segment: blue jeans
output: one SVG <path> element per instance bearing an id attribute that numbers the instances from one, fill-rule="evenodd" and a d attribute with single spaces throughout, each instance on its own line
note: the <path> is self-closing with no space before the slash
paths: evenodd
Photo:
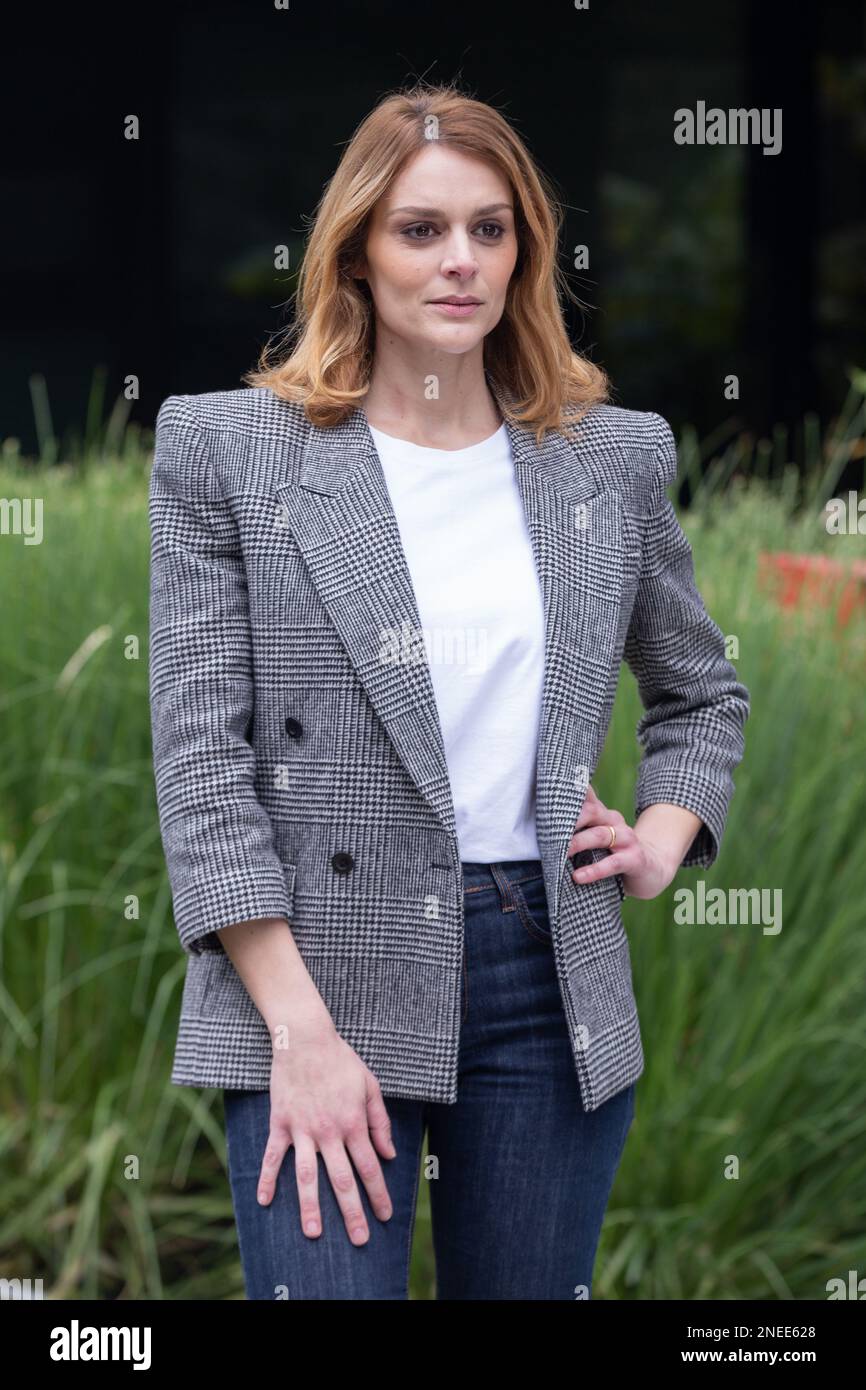
<path id="1" fill-rule="evenodd" d="M 261 1207 L 255 1198 L 269 1126 L 269 1091 L 223 1091 L 230 1180 L 247 1295 L 250 1299 L 403 1300 L 408 1297 L 409 1262 L 419 1181 L 429 1181 L 438 1300 L 571 1300 L 590 1297 L 593 1266 L 604 1213 L 634 1111 L 634 1083 L 588 1114 L 583 1111 L 555 965 L 540 861 L 512 861 L 498 864 L 464 864 L 465 926 L 463 995 L 458 1102 L 450 1105 L 384 1096 L 397 1152 L 395 1159 L 379 1158 L 394 1211 L 386 1223 L 375 1217 L 360 1178 L 355 1177 L 371 1234 L 363 1247 L 351 1244 L 322 1157 L 318 1155 L 322 1235 L 312 1239 L 301 1232 L 292 1146 L 286 1153 L 271 1204 Z"/>

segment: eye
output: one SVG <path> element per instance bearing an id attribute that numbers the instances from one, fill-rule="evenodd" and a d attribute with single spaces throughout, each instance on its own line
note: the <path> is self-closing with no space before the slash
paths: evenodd
<path id="1" fill-rule="evenodd" d="M 432 238 L 425 236 L 415 236 L 413 233 L 424 230 L 433 231 L 432 224 L 421 223 L 410 226 L 401 230 L 401 235 L 411 240 L 426 240 Z"/>
<path id="2" fill-rule="evenodd" d="M 423 241 L 433 239 L 437 233 L 432 223 L 417 223 L 401 229 L 400 235 L 408 240 Z M 481 239 L 492 241 L 501 239 L 505 235 L 506 229 L 501 223 L 494 221 L 489 221 L 479 225 L 475 230 L 481 234 Z"/>

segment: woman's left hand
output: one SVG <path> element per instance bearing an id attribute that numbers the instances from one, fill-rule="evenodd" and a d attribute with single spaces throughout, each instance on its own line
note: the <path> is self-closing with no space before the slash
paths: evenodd
<path id="1" fill-rule="evenodd" d="M 579 852 L 599 848 L 612 850 L 606 858 L 572 871 L 572 878 L 579 883 L 586 883 L 622 873 L 625 894 L 640 899 L 651 899 L 663 891 L 673 879 L 679 866 L 680 858 L 674 860 L 671 854 L 629 825 L 619 811 L 605 806 L 589 785 L 581 813 L 577 820 L 567 853 L 569 857 Z M 615 832 L 614 844 L 611 848 L 611 826 Z"/>

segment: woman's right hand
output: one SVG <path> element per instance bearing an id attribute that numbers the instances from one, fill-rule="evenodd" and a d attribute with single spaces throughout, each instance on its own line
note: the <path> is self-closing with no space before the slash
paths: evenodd
<path id="1" fill-rule="evenodd" d="M 388 1116 L 377 1078 L 330 1024 L 299 1033 L 293 1029 L 290 1046 L 274 1049 L 270 1082 L 270 1128 L 258 1186 L 258 1201 L 265 1206 L 273 1199 L 277 1176 L 290 1144 L 295 1148 L 295 1168 L 302 1229 L 310 1238 L 320 1236 L 322 1227 L 318 1193 L 317 1151 L 321 1153 L 350 1238 L 356 1246 L 368 1241 L 369 1230 L 352 1166 L 357 1169 L 377 1218 L 388 1221 L 393 1211 L 377 1152 L 386 1159 L 396 1155 Z"/>

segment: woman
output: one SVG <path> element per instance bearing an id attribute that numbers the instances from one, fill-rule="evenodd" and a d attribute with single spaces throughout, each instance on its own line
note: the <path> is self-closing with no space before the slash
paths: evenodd
<path id="1" fill-rule="evenodd" d="M 611 406 L 604 373 L 570 349 L 558 301 L 557 206 L 519 137 L 496 111 L 449 88 L 421 87 L 385 98 L 353 135 L 320 204 L 301 272 L 294 342 L 282 361 L 266 350 L 246 389 L 167 399 L 160 408 L 152 484 L 151 692 L 157 798 L 179 934 L 189 959 L 172 1081 L 223 1088 L 231 1184 L 247 1291 L 251 1298 L 405 1299 L 418 1180 L 429 1179 L 439 1299 L 589 1298 L 598 1237 L 644 1063 L 620 900 L 660 894 L 681 865 L 708 866 L 718 854 L 749 702 L 695 587 L 690 549 L 664 492 L 677 469 L 672 431 L 659 415 Z M 592 788 L 623 658 L 636 675 L 645 709 L 634 825 Z"/>

